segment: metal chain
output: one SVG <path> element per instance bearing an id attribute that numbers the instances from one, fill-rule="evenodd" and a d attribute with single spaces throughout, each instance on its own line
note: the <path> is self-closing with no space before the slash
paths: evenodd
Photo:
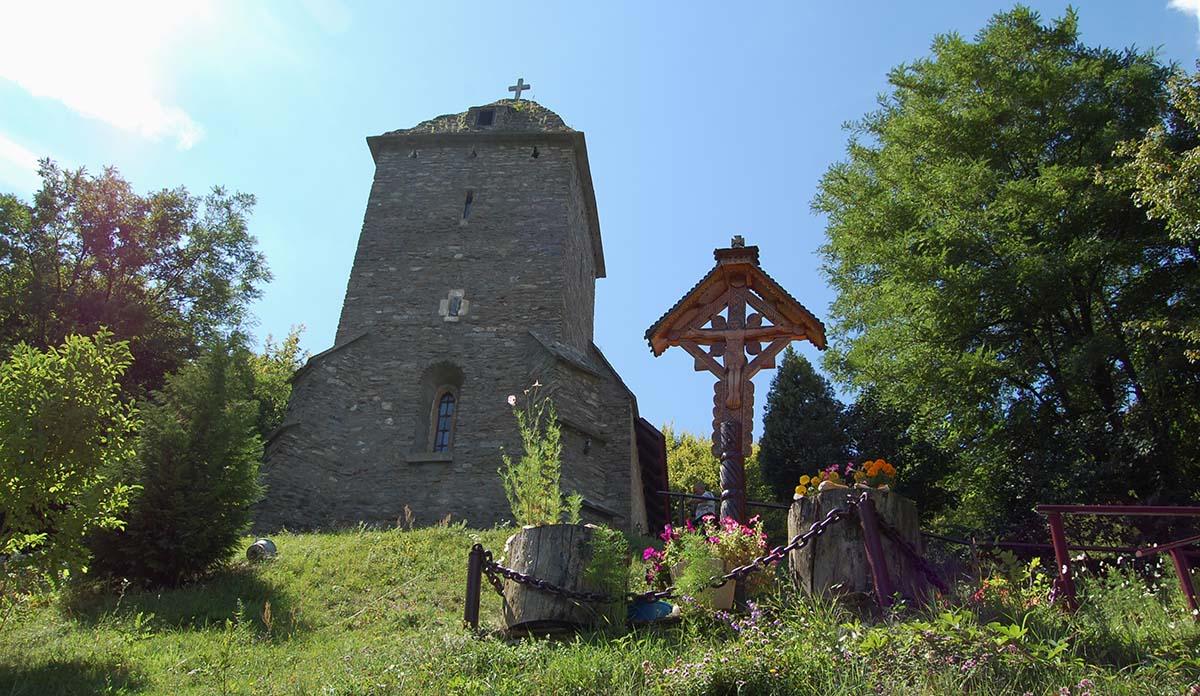
<path id="1" fill-rule="evenodd" d="M 502 582 L 493 569 L 494 563 L 491 551 L 485 550 L 483 553 L 483 558 L 482 569 L 495 591 L 503 598 L 503 586 Z"/>
<path id="2" fill-rule="evenodd" d="M 734 569 L 714 580 L 712 587 L 717 588 L 732 580 L 737 581 L 769 564 L 777 562 L 793 551 L 804 547 L 813 539 L 821 535 L 832 525 L 849 515 L 858 504 L 854 501 L 847 501 L 846 507 L 833 508 L 822 520 L 815 523 L 806 531 L 793 537 L 787 545 L 775 547 L 768 553 Z M 503 597 L 503 585 L 501 577 L 545 593 L 583 602 L 604 603 L 615 601 L 614 597 L 605 593 L 582 592 L 567 589 L 541 579 L 506 567 L 494 561 L 491 551 L 484 550 L 482 570 L 497 593 Z M 626 598 L 632 602 L 647 602 L 674 597 L 675 587 L 669 587 L 664 590 L 650 591 L 638 594 L 630 593 Z"/>
<path id="3" fill-rule="evenodd" d="M 857 507 L 857 503 L 853 501 L 847 501 L 847 506 L 832 509 L 823 519 L 815 523 L 806 531 L 795 536 L 787 545 L 774 548 L 766 555 L 753 560 L 749 563 L 735 568 L 711 585 L 715 588 L 720 587 L 730 580 L 738 580 L 768 564 L 780 561 L 790 552 L 804 547 L 813 539 L 823 534 L 830 526 L 848 516 Z"/>
<path id="4" fill-rule="evenodd" d="M 735 568 L 728 573 L 715 579 L 711 587 L 716 588 L 721 587 L 731 580 L 739 580 L 769 564 L 781 560 L 790 552 L 804 547 L 813 539 L 825 532 L 827 528 L 849 515 L 858 504 L 853 501 L 847 501 L 847 506 L 832 509 L 823 519 L 815 523 L 806 531 L 795 536 L 787 545 L 776 547 L 767 554 L 744 565 Z M 670 587 L 664 590 L 629 595 L 632 602 L 650 601 L 674 597 L 675 587 Z"/>
<path id="5" fill-rule="evenodd" d="M 880 516 L 878 522 L 881 529 L 915 564 L 929 583 L 943 594 L 949 594 L 949 589 L 940 578 L 927 559 L 918 553 L 910 542 L 892 525 Z"/>
<path id="6" fill-rule="evenodd" d="M 522 585 L 528 586 L 545 593 L 579 601 L 598 603 L 612 602 L 614 598 L 607 594 L 602 593 L 582 592 L 567 589 L 533 576 L 525 574 L 495 562 L 490 551 L 485 551 L 483 562 L 483 570 L 489 576 L 489 581 L 501 596 L 503 596 L 502 584 L 497 575 Z"/>

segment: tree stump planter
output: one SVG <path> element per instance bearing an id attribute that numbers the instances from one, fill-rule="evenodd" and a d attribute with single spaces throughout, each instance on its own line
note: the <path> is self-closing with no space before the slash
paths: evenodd
<path id="1" fill-rule="evenodd" d="M 593 526 L 587 525 L 559 524 L 546 526 L 523 528 L 506 541 L 504 565 L 516 571 L 545 581 L 558 587 L 577 592 L 604 592 L 602 588 L 592 587 L 584 577 L 592 558 Z M 506 579 L 503 583 L 503 613 L 507 632 L 511 635 L 546 635 L 574 631 L 581 628 L 600 627 L 624 620 L 625 597 L 621 594 L 615 603 L 586 602 L 563 597 Z"/>
<path id="2" fill-rule="evenodd" d="M 871 569 L 864 544 L 864 537 L 859 515 L 855 514 L 833 525 L 802 548 L 789 553 L 789 571 L 794 584 L 809 594 L 872 594 L 875 588 Z M 826 490 L 794 502 L 788 516 L 788 538 L 807 531 L 814 523 L 822 519 L 833 509 L 861 496 L 864 488 Z M 869 494 L 876 507 L 879 519 L 895 528 L 919 553 L 923 553 L 916 506 L 911 500 L 892 492 L 869 489 Z M 928 586 L 919 569 L 901 548 L 881 533 L 881 542 L 890 578 L 896 591 L 909 598 L 920 599 L 928 594 Z"/>
<path id="3" fill-rule="evenodd" d="M 731 580 L 719 587 L 715 588 L 710 587 L 703 590 L 694 598 L 700 603 L 715 610 L 728 610 L 733 607 L 735 596 L 736 582 Z M 710 558 L 711 575 L 715 578 L 723 575 L 727 572 L 722 560 L 718 558 Z M 687 568 L 687 561 L 682 561 L 671 566 L 672 579 L 679 579 Z"/>

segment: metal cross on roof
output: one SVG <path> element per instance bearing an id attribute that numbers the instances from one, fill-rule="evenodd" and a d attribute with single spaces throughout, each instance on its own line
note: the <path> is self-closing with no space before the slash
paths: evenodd
<path id="1" fill-rule="evenodd" d="M 523 78 L 519 78 L 516 85 L 510 86 L 508 87 L 508 91 L 515 93 L 514 101 L 519 101 L 521 97 L 521 92 L 532 88 L 532 86 L 524 83 Z"/>

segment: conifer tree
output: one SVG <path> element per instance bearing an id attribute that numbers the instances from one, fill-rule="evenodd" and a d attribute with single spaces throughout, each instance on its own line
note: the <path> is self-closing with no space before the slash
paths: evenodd
<path id="1" fill-rule="evenodd" d="M 264 445 L 256 429 L 260 406 L 253 395 L 254 379 L 243 337 L 236 335 L 212 342 L 200 357 L 167 378 L 165 386 L 141 409 L 144 425 L 138 442 L 138 471 L 132 473 L 142 489 L 130 506 L 125 530 L 101 536 L 94 541 L 95 567 L 101 573 L 172 587 L 198 576 L 227 558 L 251 523 L 251 505 L 262 496 L 257 474 Z"/>
<path id="2" fill-rule="evenodd" d="M 844 426 L 844 407 L 837 399 L 828 381 L 814 370 L 809 361 L 789 347 L 785 352 L 780 368 L 774 376 L 768 395 L 764 417 L 764 430 L 758 454 L 762 474 L 779 499 L 788 499 L 800 475 L 834 464 L 843 464 L 848 458 L 849 439 Z"/>

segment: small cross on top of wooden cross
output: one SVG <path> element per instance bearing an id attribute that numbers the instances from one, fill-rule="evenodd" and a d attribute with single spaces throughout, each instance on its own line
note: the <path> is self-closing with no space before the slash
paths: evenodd
<path id="1" fill-rule="evenodd" d="M 514 101 L 519 101 L 521 97 L 521 92 L 532 88 L 532 86 L 524 83 L 523 78 L 519 78 L 516 85 L 510 86 L 508 87 L 508 91 L 515 93 Z"/>

